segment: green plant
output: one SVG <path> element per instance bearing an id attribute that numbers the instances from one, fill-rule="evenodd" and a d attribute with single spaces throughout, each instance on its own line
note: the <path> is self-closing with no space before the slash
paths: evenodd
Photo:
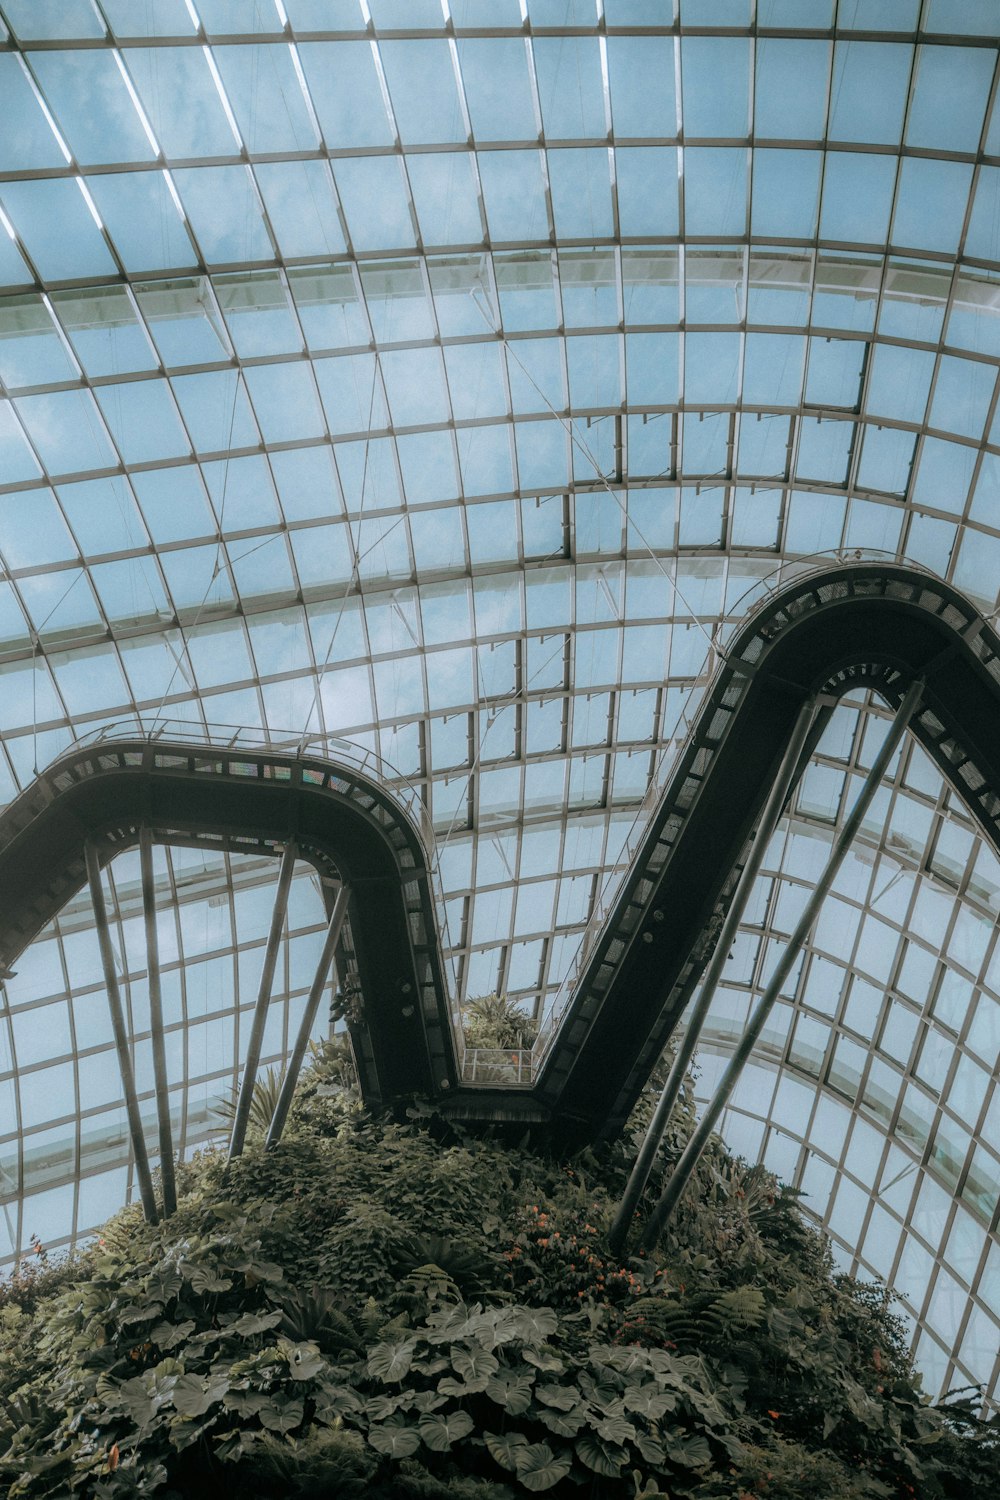
<path id="1" fill-rule="evenodd" d="M 283 1079 L 283 1073 L 272 1066 L 255 1079 L 251 1093 L 248 1115 L 248 1134 L 249 1138 L 266 1136 L 276 1107 Z M 239 1091 L 234 1089 L 231 1096 L 220 1099 L 215 1106 L 215 1111 L 228 1129 L 235 1120 L 238 1104 Z"/>
<path id="2" fill-rule="evenodd" d="M 604 1242 L 629 1162 L 627 1140 L 568 1160 L 456 1133 L 422 1106 L 407 1124 L 371 1120 L 360 1107 L 340 1047 L 318 1049 L 303 1077 L 282 1143 L 270 1153 L 254 1142 L 227 1173 L 223 1153 L 208 1151 L 181 1170 L 179 1211 L 168 1223 L 149 1227 L 134 1207 L 114 1216 L 91 1251 L 57 1274 L 39 1263 L 0 1307 L 0 1481 L 13 1500 L 132 1497 L 365 1495 L 370 1500 L 496 1500 L 536 1493 L 628 1500 L 661 1494 L 695 1500 L 844 1496 L 848 1500 L 992 1500 L 1000 1448 L 996 1424 L 982 1421 L 968 1396 L 936 1410 L 922 1397 L 884 1291 L 834 1276 L 826 1244 L 805 1225 L 792 1192 L 713 1145 L 700 1165 L 684 1208 L 653 1253 L 616 1260 Z M 650 1187 L 654 1193 L 689 1120 L 683 1109 Z"/>
<path id="3" fill-rule="evenodd" d="M 531 1047 L 538 1032 L 537 1023 L 524 1009 L 504 996 L 493 993 L 471 998 L 463 1005 L 462 1015 L 466 1044 L 471 1047 L 494 1049 Z"/>

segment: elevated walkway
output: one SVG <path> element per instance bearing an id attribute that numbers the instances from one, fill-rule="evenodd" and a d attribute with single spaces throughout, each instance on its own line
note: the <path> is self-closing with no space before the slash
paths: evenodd
<path id="1" fill-rule="evenodd" d="M 373 1108 L 398 1106 L 415 1093 L 434 1098 L 444 1110 L 468 1121 L 529 1124 L 576 1141 L 616 1134 L 686 1005 L 710 952 L 768 791 L 803 703 L 816 692 L 828 715 L 843 692 L 870 687 L 895 709 L 915 677 L 925 679 L 924 700 L 910 727 L 1000 851 L 1000 638 L 950 586 L 903 566 L 863 561 L 810 570 L 760 603 L 736 632 L 708 685 L 685 747 L 657 800 L 606 917 L 586 935 L 579 961 L 530 1058 L 465 1057 L 460 1025 L 447 989 L 433 885 L 430 842 L 418 804 L 382 783 L 351 747 L 319 756 L 310 747 L 205 743 L 175 732 L 152 736 L 115 730 L 64 753 L 0 817 L 0 961 L 9 971 L 19 954 L 86 882 L 88 846 L 103 864 L 141 839 L 205 843 L 236 850 L 280 852 L 290 841 L 329 883 L 349 886 L 350 896 L 340 955 L 340 981 L 358 996 L 349 1021 L 364 1095 Z"/>

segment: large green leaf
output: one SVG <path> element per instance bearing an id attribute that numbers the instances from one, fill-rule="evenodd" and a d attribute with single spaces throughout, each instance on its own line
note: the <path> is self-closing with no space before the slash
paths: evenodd
<path id="1" fill-rule="evenodd" d="M 477 1384 L 470 1385 L 448 1376 L 439 1381 L 437 1389 L 441 1395 L 461 1401 L 478 1393 L 484 1386 Z"/>
<path id="2" fill-rule="evenodd" d="M 518 1307 L 511 1320 L 510 1326 L 514 1336 L 526 1343 L 539 1344 L 558 1331 L 558 1317 L 551 1308 Z"/>
<path id="3" fill-rule="evenodd" d="M 655 1438 L 647 1434 L 639 1432 L 636 1437 L 636 1444 L 644 1460 L 648 1463 L 658 1468 L 664 1464 L 666 1456 L 662 1444 Z"/>
<path id="4" fill-rule="evenodd" d="M 596 1368 L 606 1367 L 627 1375 L 636 1371 L 645 1372 L 652 1368 L 652 1357 L 659 1352 L 633 1346 L 604 1345 L 599 1344 L 590 1346 L 588 1362 Z"/>
<path id="5" fill-rule="evenodd" d="M 526 1362 L 543 1372 L 561 1374 L 566 1370 L 565 1361 L 551 1350 L 547 1348 L 535 1349 L 526 1346 L 521 1353 Z"/>
<path id="6" fill-rule="evenodd" d="M 610 1477 L 616 1477 L 620 1474 L 628 1456 L 624 1448 L 605 1440 L 595 1433 L 589 1431 L 578 1438 L 575 1446 L 577 1455 L 585 1465 L 596 1473 Z"/>
<path id="7" fill-rule="evenodd" d="M 140 1377 L 135 1377 L 116 1387 L 114 1382 L 107 1377 L 103 1377 L 98 1381 L 97 1392 L 98 1397 L 110 1405 L 115 1405 L 127 1412 L 130 1419 L 137 1427 L 143 1427 L 155 1413 L 157 1406 L 147 1382 Z"/>
<path id="8" fill-rule="evenodd" d="M 620 1415 L 616 1414 L 597 1421 L 595 1429 L 598 1435 L 608 1442 L 615 1444 L 622 1444 L 634 1441 L 636 1436 L 636 1430 L 633 1424 Z"/>
<path id="9" fill-rule="evenodd" d="M 475 1424 L 471 1416 L 465 1411 L 456 1411 L 445 1416 L 435 1413 L 421 1416 L 418 1426 L 420 1436 L 427 1447 L 436 1452 L 448 1451 L 453 1443 L 468 1435 L 474 1428 Z"/>
<path id="10" fill-rule="evenodd" d="M 539 1410 L 535 1414 L 544 1426 L 550 1431 L 561 1436 L 575 1437 L 588 1418 L 586 1406 L 580 1406 L 570 1411 L 566 1412 L 553 1408 Z"/>
<path id="11" fill-rule="evenodd" d="M 222 1399 L 229 1387 L 228 1375 L 220 1373 L 203 1377 L 190 1373 L 178 1376 L 172 1392 L 171 1399 L 176 1410 L 183 1416 L 191 1418 L 201 1416 L 214 1404 Z"/>
<path id="12" fill-rule="evenodd" d="M 383 1424 L 370 1426 L 367 1440 L 376 1451 L 394 1459 L 400 1459 L 412 1456 L 420 1446 L 420 1433 L 416 1427 L 407 1425 L 402 1417 L 398 1416 Z"/>
<path id="13" fill-rule="evenodd" d="M 517 1453 L 528 1446 L 526 1438 L 521 1433 L 508 1433 L 499 1435 L 486 1432 L 484 1436 L 487 1448 L 493 1458 L 503 1467 L 509 1469 L 515 1469 Z"/>
<path id="14" fill-rule="evenodd" d="M 336 1387 L 332 1389 L 324 1389 L 316 1398 L 315 1418 L 318 1422 L 333 1425 L 337 1424 L 345 1415 L 357 1413 L 364 1409 L 365 1404 L 357 1392 L 349 1387 Z"/>
<path id="15" fill-rule="evenodd" d="M 278 1346 L 287 1361 L 291 1378 L 297 1381 L 313 1380 L 325 1366 L 325 1361 L 317 1345 L 309 1341 L 298 1343 L 282 1338 L 278 1342 Z"/>
<path id="16" fill-rule="evenodd" d="M 251 1391 L 229 1390 L 224 1399 L 225 1410 L 234 1412 L 244 1417 L 254 1416 L 258 1414 L 261 1408 L 269 1402 L 270 1398 L 269 1393 L 262 1391 Z"/>
<path id="17" fill-rule="evenodd" d="M 125 1306 L 117 1313 L 118 1323 L 124 1327 L 152 1320 L 158 1318 L 163 1310 L 163 1303 L 151 1301 L 146 1303 L 133 1303 Z"/>
<path id="18" fill-rule="evenodd" d="M 504 1407 L 509 1415 L 515 1416 L 524 1413 L 530 1404 L 532 1393 L 532 1373 L 527 1371 L 515 1371 L 502 1369 L 490 1377 L 485 1388 L 486 1394 L 491 1400 Z"/>
<path id="19" fill-rule="evenodd" d="M 677 1396 L 672 1392 L 663 1390 L 652 1381 L 639 1385 L 628 1385 L 622 1395 L 623 1406 L 630 1411 L 654 1421 L 675 1410 L 677 1403 Z"/>
<path id="20" fill-rule="evenodd" d="M 397 1383 L 402 1381 L 409 1372 L 416 1348 L 416 1340 L 412 1338 L 396 1342 L 385 1342 L 374 1345 L 368 1356 L 367 1367 L 369 1374 L 388 1383 Z"/>
<path id="21" fill-rule="evenodd" d="M 193 1320 L 185 1320 L 181 1323 L 173 1324 L 165 1321 L 157 1324 L 150 1330 L 148 1336 L 151 1342 L 160 1350 L 168 1350 L 176 1347 L 185 1341 L 194 1332 L 196 1325 Z"/>
<path id="22" fill-rule="evenodd" d="M 434 1391 L 422 1391 L 414 1394 L 410 1392 L 410 1397 L 406 1404 L 411 1409 L 423 1413 L 434 1412 L 447 1403 L 447 1395 Z"/>
<path id="23" fill-rule="evenodd" d="M 184 1266 L 184 1274 L 192 1289 L 197 1294 L 202 1295 L 218 1293 L 231 1289 L 233 1282 L 231 1278 L 220 1274 L 217 1268 L 210 1263 L 202 1264 L 189 1264 Z"/>
<path id="24" fill-rule="evenodd" d="M 280 1310 L 269 1313 L 246 1313 L 239 1317 L 231 1326 L 231 1331 L 243 1337 L 248 1337 L 265 1331 L 277 1326 L 281 1322 L 283 1314 Z"/>
<path id="25" fill-rule="evenodd" d="M 301 1397 L 292 1397 L 279 1392 L 272 1394 L 260 1408 L 259 1415 L 262 1423 L 268 1430 L 280 1433 L 289 1432 L 301 1424 L 304 1414 L 304 1403 Z"/>
<path id="26" fill-rule="evenodd" d="M 500 1369 L 499 1360 L 492 1354 L 479 1346 L 473 1345 L 469 1347 L 453 1346 L 451 1353 L 452 1366 L 456 1374 L 465 1381 L 467 1388 L 471 1391 L 485 1391 L 489 1378 Z"/>
<path id="27" fill-rule="evenodd" d="M 409 1403 L 405 1394 L 380 1394 L 364 1402 L 364 1409 L 371 1422 L 383 1422 L 391 1416 L 402 1406 Z"/>
<path id="28" fill-rule="evenodd" d="M 535 1392 L 537 1399 L 547 1406 L 556 1408 L 562 1411 L 569 1411 L 576 1407 L 581 1401 L 581 1392 L 576 1386 L 562 1386 L 551 1384 L 539 1384 L 536 1388 Z"/>
<path id="29" fill-rule="evenodd" d="M 667 1455 L 673 1463 L 692 1468 L 700 1468 L 711 1462 L 711 1449 L 707 1438 L 699 1434 L 685 1434 L 681 1436 L 672 1436 L 667 1443 Z"/>
<path id="30" fill-rule="evenodd" d="M 147 1278 L 145 1288 L 145 1296 L 151 1301 L 159 1302 L 164 1305 L 180 1292 L 182 1284 L 181 1276 L 174 1269 L 160 1268 L 154 1272 Z"/>
<path id="31" fill-rule="evenodd" d="M 427 1319 L 428 1332 L 427 1337 L 431 1344 L 451 1343 L 468 1337 L 474 1333 L 482 1315 L 478 1306 L 471 1310 L 462 1304 L 458 1304 L 439 1309 L 429 1315 Z"/>
<path id="32" fill-rule="evenodd" d="M 530 1491 L 543 1491 L 551 1488 L 570 1472 L 572 1461 L 568 1453 L 555 1454 L 547 1443 L 527 1445 L 518 1449 L 515 1455 L 517 1477 L 521 1484 Z"/>

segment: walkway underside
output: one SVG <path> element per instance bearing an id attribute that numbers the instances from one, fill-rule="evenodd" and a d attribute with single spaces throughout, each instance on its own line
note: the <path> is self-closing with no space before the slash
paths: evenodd
<path id="1" fill-rule="evenodd" d="M 773 777 L 804 701 L 817 691 L 828 712 L 846 690 L 870 685 L 894 708 L 916 676 L 927 684 L 911 728 L 1000 851 L 1000 641 L 967 602 L 945 585 L 907 568 L 866 563 L 811 572 L 767 600 L 733 638 L 611 914 L 591 943 L 570 1002 L 538 1047 L 534 1084 L 516 1088 L 463 1085 L 450 1001 L 446 993 L 426 853 L 415 827 L 394 796 L 349 765 L 269 750 L 250 752 L 126 737 L 68 751 L 0 816 L 0 963 L 13 968 L 18 955 L 87 881 L 85 848 L 96 847 L 101 864 L 138 841 L 141 828 L 169 843 L 211 837 L 219 847 L 277 850 L 290 840 L 325 878 L 349 885 L 348 923 L 338 964 L 342 984 L 359 995 L 351 1027 L 364 1094 L 373 1107 L 396 1107 L 415 1093 L 433 1097 L 446 1110 L 471 1121 L 528 1123 L 572 1141 L 616 1134 L 677 1022 L 704 966 Z"/>

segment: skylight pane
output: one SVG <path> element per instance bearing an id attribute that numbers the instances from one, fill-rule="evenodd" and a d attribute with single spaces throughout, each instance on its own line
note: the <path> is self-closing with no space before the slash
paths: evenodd
<path id="1" fill-rule="evenodd" d="M 743 138 L 748 134 L 749 68 L 750 51 L 746 39 L 731 37 L 689 37 L 682 39 L 681 47 L 684 129 L 687 138 L 712 137 L 730 137 Z"/>
<path id="2" fill-rule="evenodd" d="M 548 215 L 539 153 L 535 151 L 491 151 L 479 155 L 479 168 L 490 235 L 495 242 L 548 239 Z"/>
<path id="3" fill-rule="evenodd" d="M 991 54 L 987 49 L 943 46 L 920 46 L 917 51 L 913 98 L 910 105 L 906 136 L 909 145 L 973 153 L 978 150 L 984 125 L 984 113 L 990 90 L 993 70 Z"/>
<path id="4" fill-rule="evenodd" d="M 102 50 L 42 51 L 32 55 L 32 63 L 45 97 L 61 127 L 62 134 L 74 156 L 83 165 L 121 161 L 149 161 L 154 154 L 134 104 L 111 52 Z"/>
<path id="5" fill-rule="evenodd" d="M 249 152 L 308 151 L 318 146 L 317 136 L 289 50 L 273 45 L 227 45 L 216 48 L 214 54 L 232 109 Z"/>
<path id="6" fill-rule="evenodd" d="M 354 250 L 370 250 L 378 248 L 412 248 L 415 244 L 416 234 L 410 214 L 409 203 L 399 162 L 393 157 L 340 159 L 336 165 L 335 174 Z"/>
<path id="7" fill-rule="evenodd" d="M 67 38 L 100 38 L 105 34 L 96 13 L 89 0 L 10 0 L 4 7 L 7 19 L 21 40 L 51 40 Z"/>
<path id="8" fill-rule="evenodd" d="M 560 238 L 581 239 L 611 237 L 613 230 L 610 172 L 607 150 L 599 148 L 587 149 L 551 149 L 547 154 L 556 232 Z"/>
<path id="9" fill-rule="evenodd" d="M 106 173 L 89 178 L 88 185 L 126 270 L 132 273 L 147 273 L 161 270 L 187 268 L 195 264 L 196 256 L 180 210 L 161 172 Z"/>
<path id="10" fill-rule="evenodd" d="M 286 259 L 342 253 L 346 245 L 338 214 L 332 179 L 327 164 L 317 161 L 258 164 L 255 173 L 281 256 Z"/>
<path id="11" fill-rule="evenodd" d="M 229 263 L 273 258 L 274 250 L 256 198 L 250 173 L 241 165 L 177 170 L 174 179 L 203 256 L 208 262 Z"/>
<path id="12" fill-rule="evenodd" d="M 129 48 L 126 57 L 127 67 L 161 149 L 172 159 L 197 158 L 221 155 L 235 156 L 239 149 L 229 124 L 204 53 L 200 47 L 159 47 L 150 48 Z M 173 106 L 180 97 L 185 101 L 181 111 Z"/>
<path id="13" fill-rule="evenodd" d="M 464 140 L 466 136 L 448 41 L 414 39 L 383 42 L 380 49 L 397 126 L 403 139 L 411 144 L 457 142 Z"/>
<path id="14" fill-rule="evenodd" d="M 757 137 L 817 140 L 825 135 L 828 86 L 832 49 L 827 41 L 770 37 L 759 39 L 756 51 L 756 74 L 754 96 L 754 126 Z"/>
<path id="15" fill-rule="evenodd" d="M 535 38 L 533 51 L 544 130 L 550 140 L 606 136 L 606 128 L 599 44 L 597 37 L 570 36 L 558 38 Z"/>
<path id="16" fill-rule="evenodd" d="M 525 43 L 520 37 L 507 38 L 468 38 L 460 40 L 458 48 L 465 91 L 473 132 L 478 140 L 488 141 L 511 140 L 533 141 L 538 134 Z"/>
<path id="17" fill-rule="evenodd" d="M 835 45 L 831 91 L 829 134 L 831 140 L 899 145 L 913 57 L 913 48 L 900 44 L 852 41 Z"/>
<path id="18" fill-rule="evenodd" d="M 58 280 L 82 276 L 112 276 L 115 271 L 114 260 L 75 180 L 8 181 L 0 186 L 0 202 L 23 239 L 28 253 L 42 277 Z"/>
<path id="19" fill-rule="evenodd" d="M 369 42 L 344 41 L 333 45 L 328 42 L 306 42 L 300 46 L 299 53 L 326 144 L 331 148 L 392 145 L 392 135 Z"/>
<path id="20" fill-rule="evenodd" d="M 6 105 L 0 124 L 0 169 L 7 171 L 35 168 L 64 166 L 65 159 L 52 129 L 28 81 L 24 67 L 15 53 L 0 53 L 0 89 Z"/>

